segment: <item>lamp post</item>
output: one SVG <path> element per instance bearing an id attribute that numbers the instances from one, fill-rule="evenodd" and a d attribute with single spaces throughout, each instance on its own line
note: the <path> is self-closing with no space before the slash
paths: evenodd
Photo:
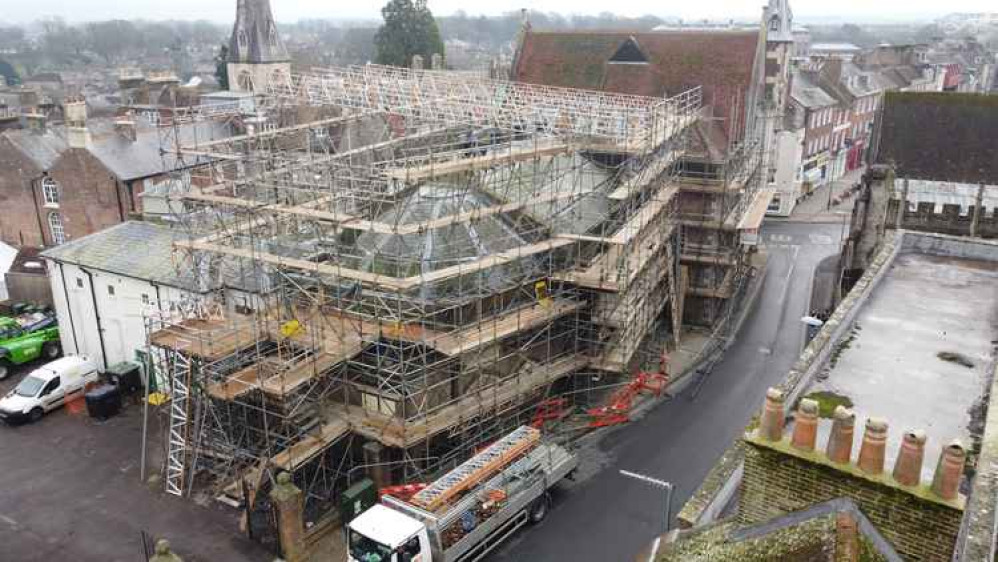
<path id="1" fill-rule="evenodd" d="M 674 485 L 670 482 L 644 475 L 625 470 L 619 470 L 620 474 L 626 477 L 638 480 L 645 483 L 666 491 L 665 506 L 665 531 L 668 532 L 671 527 L 671 505 L 674 488 Z"/>

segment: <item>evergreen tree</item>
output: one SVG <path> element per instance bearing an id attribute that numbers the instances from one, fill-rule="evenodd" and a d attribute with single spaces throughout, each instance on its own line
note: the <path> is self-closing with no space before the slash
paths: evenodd
<path id="1" fill-rule="evenodd" d="M 390 0 L 382 9 L 384 23 L 375 36 L 376 57 L 375 61 L 380 64 L 404 67 L 410 66 L 414 55 L 421 55 L 428 67 L 433 54 L 444 55 L 444 46 L 436 21 L 426 4 L 426 0 Z"/>

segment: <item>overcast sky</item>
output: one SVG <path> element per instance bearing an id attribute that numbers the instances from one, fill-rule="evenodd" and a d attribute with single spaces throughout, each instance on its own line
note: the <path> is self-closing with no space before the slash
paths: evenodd
<path id="1" fill-rule="evenodd" d="M 461 9 L 472 15 L 483 14 L 493 15 L 526 7 L 536 10 L 570 14 L 574 13 L 591 14 L 608 11 L 630 16 L 650 14 L 662 17 L 703 18 L 740 18 L 757 15 L 764 0 L 616 0 L 612 2 L 585 0 L 429 0 L 430 7 L 436 15 L 447 15 Z M 231 22 L 237 0 L 0 0 L 0 20 L 24 23 L 47 16 L 59 16 L 73 22 L 116 18 L 133 19 L 205 19 L 220 22 Z M 790 0 L 798 20 L 831 17 L 842 20 L 901 20 L 920 19 L 956 12 L 998 11 L 995 0 L 948 0 L 944 2 L 925 0 Z M 276 20 L 293 21 L 304 18 L 378 18 L 382 0 L 357 0 L 349 3 L 339 0 L 271 0 Z"/>

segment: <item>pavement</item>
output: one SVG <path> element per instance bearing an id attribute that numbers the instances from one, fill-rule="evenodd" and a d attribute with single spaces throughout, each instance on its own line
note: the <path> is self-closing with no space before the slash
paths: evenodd
<path id="1" fill-rule="evenodd" d="M 83 562 L 144 562 L 142 532 L 154 538 L 168 537 L 174 549 L 187 562 L 267 562 L 274 559 L 254 543 L 239 535 L 235 511 L 210 501 L 203 507 L 188 499 L 178 499 L 144 485 L 139 478 L 139 444 L 141 440 L 142 408 L 132 404 L 121 415 L 99 423 L 82 412 L 73 414 L 66 408 L 50 414 L 36 424 L 0 427 L 0 560 L 14 562 L 46 562 L 54 560 L 75 560 Z M 0 396 L 14 386 L 28 370 L 24 369 L 0 383 Z M 161 446 L 152 443 L 150 467 L 159 467 Z M 151 415 L 150 436 L 161 436 L 156 417 Z"/>
<path id="2" fill-rule="evenodd" d="M 848 193 L 850 187 L 860 181 L 865 170 L 861 168 L 848 173 L 839 179 L 818 187 L 796 205 L 790 217 L 786 218 L 772 217 L 767 217 L 768 220 L 813 223 L 842 223 L 843 217 L 846 221 L 855 203 L 857 195 Z M 835 204 L 836 196 L 840 199 L 841 203 Z"/>
<path id="3" fill-rule="evenodd" d="M 840 225 L 769 220 L 761 231 L 769 260 L 759 300 L 747 318 L 738 337 L 702 384 L 692 384 L 639 420 L 584 446 L 580 452 L 582 462 L 575 482 L 565 482 L 553 491 L 554 506 L 544 522 L 515 536 L 488 560 L 492 562 L 531 560 L 543 561 L 614 562 L 630 560 L 665 528 L 665 496 L 662 491 L 618 474 L 623 469 L 670 481 L 676 488 L 670 513 L 676 514 L 731 442 L 740 435 L 749 418 L 760 408 L 766 389 L 783 379 L 802 349 L 804 329 L 799 319 L 807 313 L 815 268 L 825 258 L 837 252 Z"/>

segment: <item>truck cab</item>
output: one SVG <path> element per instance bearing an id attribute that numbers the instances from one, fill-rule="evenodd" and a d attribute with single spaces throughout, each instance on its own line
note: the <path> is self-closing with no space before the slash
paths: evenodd
<path id="1" fill-rule="evenodd" d="M 427 528 L 423 523 L 407 515 L 380 504 L 376 504 L 353 520 L 348 527 L 348 546 L 350 562 L 433 562 Z"/>
<path id="2" fill-rule="evenodd" d="M 58 326 L 54 314 L 42 312 L 24 314 L 15 318 L 0 316 L 0 381 L 11 374 L 13 365 L 20 365 L 42 357 L 50 360 L 55 359 L 61 354 Z"/>

